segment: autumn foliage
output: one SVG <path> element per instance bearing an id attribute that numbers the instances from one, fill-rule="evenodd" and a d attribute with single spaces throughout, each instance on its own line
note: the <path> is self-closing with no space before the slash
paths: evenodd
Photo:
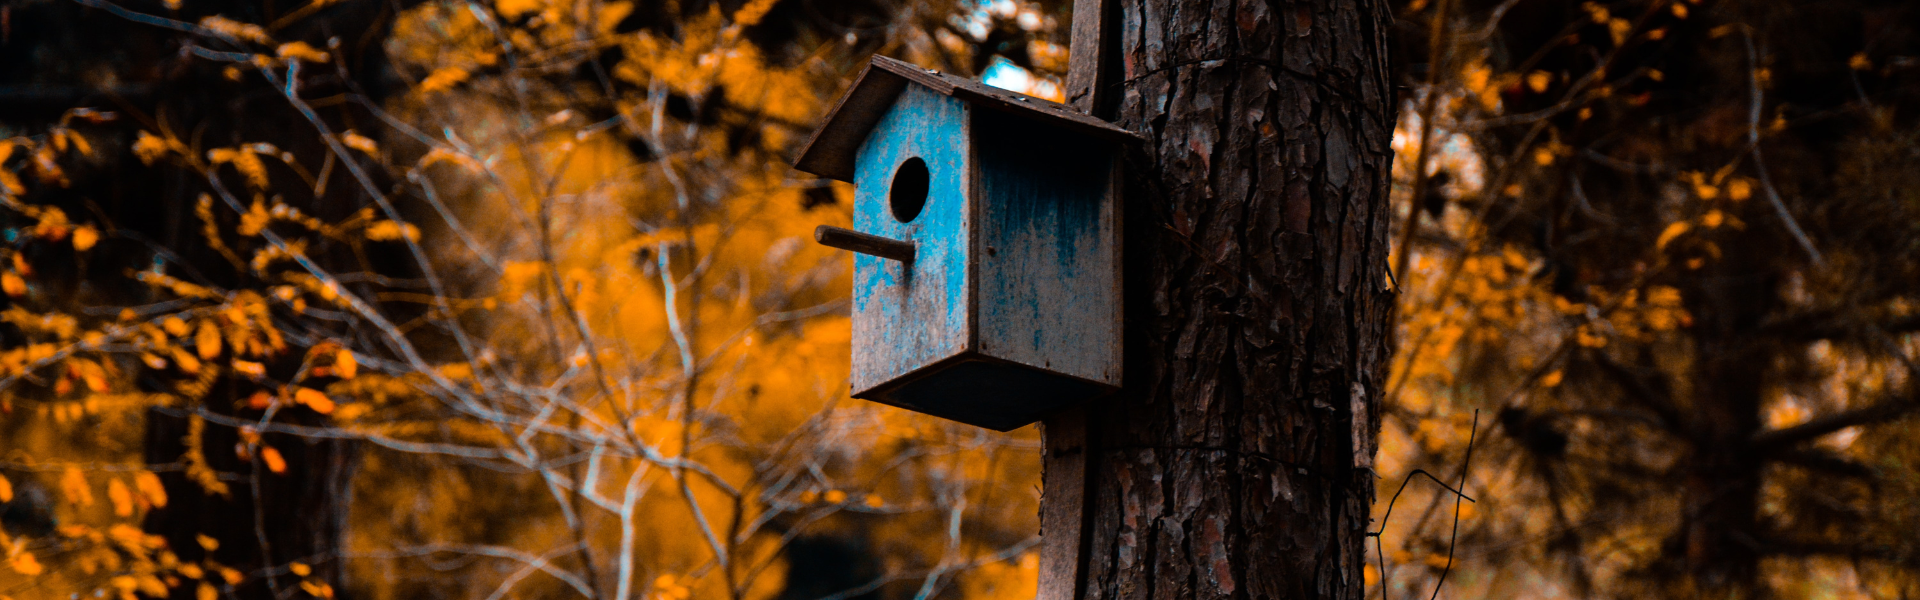
<path id="1" fill-rule="evenodd" d="M 816 224 L 848 225 L 851 189 L 797 174 L 786 163 L 857 67 L 875 52 L 1058 98 L 1071 2 L 328 0 L 292 5 L 215 0 L 51 0 L 0 5 L 0 553 L 0 598 L 574 597 L 667 599 L 1032 598 L 1036 567 L 1039 437 L 1030 429 L 1003 435 L 847 399 L 849 259 L 807 239 Z M 1421 597 L 1446 574 L 1448 595 L 1908 598 L 1920 593 L 1920 400 L 1920 267 L 1919 10 L 1899 2 L 1396 0 L 1395 278 L 1398 336 L 1376 469 L 1385 491 L 1424 468 L 1473 499 L 1417 481 L 1371 539 L 1370 594 Z"/>

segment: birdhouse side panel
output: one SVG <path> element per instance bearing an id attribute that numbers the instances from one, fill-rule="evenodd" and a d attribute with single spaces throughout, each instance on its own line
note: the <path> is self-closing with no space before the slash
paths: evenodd
<path id="1" fill-rule="evenodd" d="M 909 84 L 869 134 L 856 156 L 855 230 L 914 244 L 915 259 L 908 263 L 855 253 L 852 386 L 856 395 L 968 350 L 970 339 L 967 246 L 970 210 L 968 196 L 970 169 L 966 147 L 968 105 L 963 102 Z M 924 202 L 916 215 L 903 219 L 890 195 L 899 174 L 916 158 L 925 165 Z"/>
<path id="2" fill-rule="evenodd" d="M 980 181 L 981 235 L 979 254 L 980 349 L 983 354 L 1061 374 L 1114 386 L 1120 382 L 1120 324 L 1118 217 L 1110 191 L 1113 180 L 1114 143 L 996 112 L 976 111 L 974 132 Z"/>

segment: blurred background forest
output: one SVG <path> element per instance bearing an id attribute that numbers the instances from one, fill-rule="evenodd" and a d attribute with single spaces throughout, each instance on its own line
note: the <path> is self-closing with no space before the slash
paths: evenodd
<path id="1" fill-rule="evenodd" d="M 869 54 L 879 53 L 1057 100 L 1065 67 L 1070 3 L 1059 0 L 0 0 L 0 598 L 533 597 L 795 600 L 1032 598 L 1036 566 L 1039 439 L 1032 427 L 1003 435 L 847 399 L 849 258 L 806 239 L 815 224 L 848 225 L 851 189 L 791 171 L 790 157 Z M 1399 338 L 1377 468 L 1385 491 L 1419 468 L 1464 487 L 1470 504 L 1418 479 L 1392 504 L 1381 494 L 1369 595 L 1424 598 L 1444 574 L 1453 597 L 1920 597 L 1920 24 L 1920 6 L 1895 0 L 1394 0 L 1394 79 L 1401 87 L 1395 182 Z M 1129 18 L 1181 2 L 1126 2 Z"/>

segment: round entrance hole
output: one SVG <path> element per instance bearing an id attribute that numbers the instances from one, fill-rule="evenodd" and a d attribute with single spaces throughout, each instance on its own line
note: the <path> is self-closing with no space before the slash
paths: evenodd
<path id="1" fill-rule="evenodd" d="M 925 161 L 918 157 L 910 157 L 896 169 L 889 191 L 889 200 L 890 210 L 895 219 L 902 223 L 911 222 L 920 214 L 925 205 L 929 191 L 930 177 Z"/>

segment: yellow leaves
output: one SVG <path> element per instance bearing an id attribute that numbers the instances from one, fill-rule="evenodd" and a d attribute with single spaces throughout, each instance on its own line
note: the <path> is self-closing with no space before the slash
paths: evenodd
<path id="1" fill-rule="evenodd" d="M 1682 221 L 1678 221 L 1668 225 L 1657 238 L 1655 246 L 1658 249 L 1664 250 L 1674 239 L 1690 230 L 1691 226 L 1688 222 Z"/>
<path id="2" fill-rule="evenodd" d="M 91 506 L 95 501 L 89 485 L 80 469 L 76 467 L 67 467 L 60 480 L 60 488 L 68 503 L 76 506 L 85 507 Z"/>
<path id="3" fill-rule="evenodd" d="M 1725 220 L 1725 213 L 1716 209 L 1708 212 L 1702 216 L 1700 220 L 1702 227 L 1710 229 L 1719 227 Z"/>
<path id="4" fill-rule="evenodd" d="M 1607 346 L 1608 340 L 1603 336 L 1598 334 L 1592 325 L 1582 325 L 1575 331 L 1575 337 L 1576 343 L 1580 346 L 1590 348 L 1601 348 Z"/>
<path id="5" fill-rule="evenodd" d="M 216 588 L 210 583 L 202 581 L 196 587 L 196 600 L 218 600 L 219 594 Z"/>
<path id="6" fill-rule="evenodd" d="M 91 226 L 83 226 L 75 229 L 72 234 L 72 244 L 76 251 L 87 251 L 99 241 L 99 234 L 98 230 Z"/>
<path id="7" fill-rule="evenodd" d="M 1529 88 L 1536 93 L 1544 93 L 1548 88 L 1552 81 L 1552 75 L 1545 71 L 1536 70 L 1531 72 L 1526 76 L 1525 80 Z"/>
<path id="8" fill-rule="evenodd" d="M 633 2 L 623 0 L 603 3 L 593 22 L 597 33 L 604 36 L 613 34 L 615 29 L 622 20 L 633 12 Z"/>
<path id="9" fill-rule="evenodd" d="M 191 563 L 179 564 L 175 569 L 180 576 L 192 579 L 200 579 L 205 576 L 205 572 L 199 565 Z"/>
<path id="10" fill-rule="evenodd" d="M 230 164 L 245 177 L 249 184 L 256 189 L 264 190 L 270 185 L 264 164 L 250 147 L 243 146 L 238 148 L 217 148 L 208 151 L 207 158 L 213 165 Z"/>
<path id="11" fill-rule="evenodd" d="M 31 553 L 23 551 L 10 557 L 9 564 L 12 570 L 19 574 L 30 577 L 39 575 L 44 572 L 44 568 Z"/>
<path id="12" fill-rule="evenodd" d="M 325 598 L 329 599 L 334 597 L 334 592 L 330 585 L 324 582 L 312 580 L 304 580 L 299 583 L 302 590 L 317 598 Z"/>
<path id="13" fill-rule="evenodd" d="M 262 446 L 259 451 L 259 455 L 262 461 L 269 471 L 276 474 L 284 474 L 287 468 L 287 464 L 284 458 L 278 450 L 270 446 Z"/>
<path id="14" fill-rule="evenodd" d="M 176 316 L 169 316 L 162 320 L 162 327 L 164 331 L 176 337 L 184 337 L 190 330 L 188 324 L 183 320 Z"/>
<path id="15" fill-rule="evenodd" d="M 1594 24 L 1603 24 L 1608 22 L 1611 18 L 1609 9 L 1604 6 L 1594 2 L 1582 2 L 1581 8 L 1588 13 L 1589 17 Z"/>
<path id="16" fill-rule="evenodd" d="M 63 152 L 67 151 L 70 147 L 84 156 L 89 156 L 93 154 L 91 146 L 82 135 L 71 129 L 64 127 L 57 127 L 49 130 L 48 135 L 49 140 L 56 151 Z"/>
<path id="17" fill-rule="evenodd" d="M 168 502 L 168 497 L 164 487 L 158 476 L 151 472 L 141 471 L 134 476 L 135 488 L 147 504 L 155 508 L 164 508 Z"/>
<path id="18" fill-rule="evenodd" d="M 330 60 L 331 56 L 301 41 L 295 41 L 278 46 L 275 54 L 282 59 L 292 58 L 317 63 L 324 63 Z"/>
<path id="19" fill-rule="evenodd" d="M 254 380 L 258 380 L 264 377 L 266 373 L 264 364 L 257 362 L 236 359 L 232 361 L 231 367 L 236 373 L 244 375 Z"/>
<path id="20" fill-rule="evenodd" d="M 132 517 L 134 510 L 133 496 L 125 484 L 119 478 L 109 479 L 107 491 L 108 498 L 115 515 L 121 517 Z"/>
<path id="21" fill-rule="evenodd" d="M 357 375 L 357 361 L 352 352 L 345 349 L 341 349 L 334 353 L 333 374 L 342 379 L 351 379 Z"/>
<path id="22" fill-rule="evenodd" d="M 1555 370 L 1539 378 L 1539 383 L 1540 387 L 1547 388 L 1557 387 L 1563 381 L 1564 373 L 1562 370 Z"/>
<path id="23" fill-rule="evenodd" d="M 181 459 L 186 463 L 185 475 L 209 494 L 225 497 L 230 495 L 229 487 L 219 479 L 219 475 L 207 463 L 203 447 L 203 436 L 206 424 L 203 418 L 196 415 L 188 418 L 188 433 L 180 439 L 186 450 Z M 212 538 L 200 537 L 203 547 Z"/>
<path id="24" fill-rule="evenodd" d="M 0 275 L 0 291 L 4 291 L 8 296 L 15 297 L 21 297 L 26 293 L 27 289 L 24 279 L 18 274 L 12 271 L 7 271 Z"/>
<path id="25" fill-rule="evenodd" d="M 1611 37 L 1615 46 L 1623 45 L 1626 41 L 1632 29 L 1631 23 L 1624 19 L 1615 18 L 1609 20 L 1607 23 Z"/>
<path id="26" fill-rule="evenodd" d="M 322 392 L 307 387 L 297 387 L 293 392 L 293 401 L 297 404 L 304 405 L 321 414 L 330 414 L 334 411 L 336 406 L 334 402 Z"/>
<path id="27" fill-rule="evenodd" d="M 1533 156 L 1535 163 L 1540 166 L 1550 166 L 1561 156 L 1570 155 L 1571 148 L 1556 141 L 1549 141 L 1536 149 Z"/>
<path id="28" fill-rule="evenodd" d="M 1866 71 L 1872 69 L 1872 63 L 1865 52 L 1855 53 L 1849 60 L 1848 64 L 1851 69 L 1858 71 Z"/>
<path id="29" fill-rule="evenodd" d="M 495 10 L 506 20 L 516 20 L 528 13 L 540 10 L 542 6 L 541 0 L 495 0 Z"/>
<path id="30" fill-rule="evenodd" d="M 200 26 L 218 35 L 239 41 L 248 41 L 263 44 L 271 44 L 272 39 L 261 26 L 235 21 L 216 15 L 204 18 L 199 22 Z"/>
<path id="31" fill-rule="evenodd" d="M 656 590 L 656 596 L 670 600 L 688 600 L 691 596 L 691 590 L 673 575 L 661 575 L 655 579 L 653 586 Z M 692 583 L 690 578 L 685 583 Z"/>
<path id="32" fill-rule="evenodd" d="M 456 85 L 467 80 L 471 76 L 467 70 L 459 67 L 442 67 L 434 71 L 418 85 L 418 90 L 422 93 L 432 93 L 451 89 Z"/>
<path id="33" fill-rule="evenodd" d="M 1751 197 L 1753 180 L 1743 177 L 1736 177 L 1727 184 L 1729 200 L 1737 201 L 1744 201 Z"/>
<path id="34" fill-rule="evenodd" d="M 222 338 L 218 329 L 211 319 L 203 319 L 198 322 L 198 327 L 195 337 L 196 352 L 199 358 L 206 360 L 210 360 L 220 355 L 222 350 Z"/>
<path id="35" fill-rule="evenodd" d="M 0 503 L 6 503 L 11 502 L 13 495 L 13 490 L 11 482 L 3 475 L 0 475 Z"/>
<path id="36" fill-rule="evenodd" d="M 500 296 L 509 299 L 517 297 L 531 289 L 537 284 L 545 269 L 545 263 L 536 261 L 506 261 L 502 268 L 503 274 L 500 280 Z"/>
<path id="37" fill-rule="evenodd" d="M 760 22 L 778 0 L 750 0 L 741 6 L 739 10 L 735 11 L 731 20 L 734 28 L 750 27 Z"/>
<path id="38" fill-rule="evenodd" d="M 204 534 L 196 534 L 196 543 L 204 550 L 208 552 L 213 552 L 221 546 L 218 540 Z"/>
<path id="39" fill-rule="evenodd" d="M 378 153 L 378 145 L 371 139 L 361 135 L 350 129 L 341 134 L 341 142 L 350 148 L 355 149 L 370 155 L 374 155 Z"/>
<path id="40" fill-rule="evenodd" d="M 11 170 L 4 168 L 0 168 L 0 197 L 19 195 L 25 193 L 24 186 L 16 174 Z"/>
<path id="41" fill-rule="evenodd" d="M 305 577 L 311 574 L 311 567 L 304 563 L 296 561 L 289 564 L 289 569 L 295 576 Z"/>
<path id="42" fill-rule="evenodd" d="M 398 240 L 403 238 L 410 241 L 418 241 L 420 233 L 417 227 L 411 224 L 387 220 L 383 220 L 373 223 L 364 231 L 368 239 L 376 241 L 389 241 Z"/>
<path id="43" fill-rule="evenodd" d="M 1519 81 L 1520 76 L 1512 72 L 1495 77 L 1491 68 L 1475 60 L 1463 71 L 1462 80 L 1465 88 L 1475 96 L 1485 110 L 1499 110 L 1501 103 L 1500 92 L 1505 88 Z"/>
<path id="44" fill-rule="evenodd" d="M 831 504 L 837 504 L 845 502 L 847 498 L 846 492 L 839 490 L 830 490 L 825 493 L 823 497 L 824 501 Z"/>
<path id="45" fill-rule="evenodd" d="M 1682 19 L 1686 19 L 1688 16 L 1688 8 L 1684 3 L 1678 2 L 1674 2 L 1670 5 L 1672 14 L 1677 18 Z"/>

